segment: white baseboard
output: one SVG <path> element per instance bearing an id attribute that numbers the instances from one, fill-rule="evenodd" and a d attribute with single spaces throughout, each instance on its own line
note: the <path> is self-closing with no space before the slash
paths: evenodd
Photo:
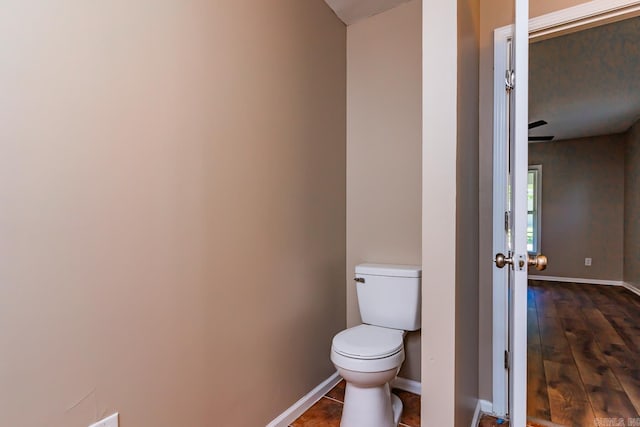
<path id="1" fill-rule="evenodd" d="M 494 413 L 493 409 L 493 405 L 492 402 L 485 400 L 479 400 L 480 404 L 480 409 L 483 413 L 488 414 L 492 414 Z"/>
<path id="2" fill-rule="evenodd" d="M 639 296 L 640 296 L 640 289 L 637 285 L 627 282 L 623 282 L 622 286 L 623 286 L 628 290 L 633 293 Z"/>
<path id="3" fill-rule="evenodd" d="M 640 296 L 640 288 L 636 285 L 629 282 L 618 281 L 610 280 L 590 279 L 582 278 L 575 278 L 561 277 L 551 276 L 529 275 L 527 279 L 536 280 L 550 281 L 561 282 L 570 282 L 584 284 L 606 285 L 615 286 L 620 286 L 625 288 L 636 295 Z"/>
<path id="4" fill-rule="evenodd" d="M 336 372 L 300 399 L 267 425 L 266 427 L 286 427 L 288 426 L 319 400 L 330 390 L 343 379 Z"/>
<path id="5" fill-rule="evenodd" d="M 400 377 L 396 377 L 391 383 L 391 387 L 395 388 L 413 393 L 421 396 L 421 383 L 416 381 Z"/>
<path id="6" fill-rule="evenodd" d="M 336 372 L 306 395 L 300 399 L 276 418 L 269 423 L 266 427 L 287 427 L 326 394 L 330 390 L 343 379 Z M 400 377 L 397 377 L 392 383 L 392 387 L 402 390 L 421 395 L 421 383 L 419 382 Z"/>
<path id="7" fill-rule="evenodd" d="M 477 427 L 479 424 L 480 418 L 482 414 L 493 414 L 493 406 L 491 402 L 484 400 L 478 400 L 475 408 L 474 415 L 472 420 L 471 427 Z"/>
<path id="8" fill-rule="evenodd" d="M 595 279 L 581 278 L 559 277 L 555 276 L 549 276 L 529 275 L 527 279 L 536 280 L 550 281 L 561 282 L 571 282 L 585 284 L 607 285 L 616 286 L 624 286 L 624 282 L 620 281 Z"/>
<path id="9" fill-rule="evenodd" d="M 481 413 L 481 401 L 479 400 L 478 399 L 475 409 L 471 424 L 471 427 L 478 427 Z"/>

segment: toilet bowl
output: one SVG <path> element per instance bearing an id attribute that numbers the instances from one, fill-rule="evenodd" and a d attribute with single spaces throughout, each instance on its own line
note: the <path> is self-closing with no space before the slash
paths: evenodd
<path id="1" fill-rule="evenodd" d="M 359 310 L 363 324 L 340 332 L 333 338 L 330 357 L 338 372 L 346 381 L 345 395 L 341 423 L 341 427 L 397 427 L 402 413 L 402 404 L 399 398 L 391 393 L 390 383 L 396 376 L 405 358 L 403 341 L 406 331 L 415 331 L 420 329 L 421 273 L 421 266 L 380 264 L 360 264 L 355 267 L 355 279 Z"/>
<path id="2" fill-rule="evenodd" d="M 402 411 L 402 404 L 399 398 L 391 393 L 390 383 L 396 376 L 405 358 L 403 342 L 405 331 L 369 325 L 360 325 L 341 332 L 334 337 L 331 352 L 331 359 L 340 374 L 346 381 L 344 404 L 341 422 L 341 427 L 397 427 Z"/>

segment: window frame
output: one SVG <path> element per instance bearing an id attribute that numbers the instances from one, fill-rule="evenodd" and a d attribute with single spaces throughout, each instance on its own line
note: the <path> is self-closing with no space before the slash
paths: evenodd
<path id="1" fill-rule="evenodd" d="M 541 215 L 542 208 L 542 164 L 532 164 L 528 166 L 528 173 L 535 172 L 534 193 L 534 211 L 527 211 L 528 214 L 533 214 L 534 219 L 533 222 L 533 250 L 527 252 L 530 254 L 536 255 L 541 253 L 541 236 L 542 220 L 541 222 L 542 214 Z"/>

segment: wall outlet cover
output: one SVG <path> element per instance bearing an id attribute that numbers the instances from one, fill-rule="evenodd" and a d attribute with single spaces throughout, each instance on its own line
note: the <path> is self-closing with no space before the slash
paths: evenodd
<path id="1" fill-rule="evenodd" d="M 592 264 L 592 258 L 585 258 L 585 266 L 591 266 Z"/>
<path id="2" fill-rule="evenodd" d="M 95 423 L 90 425 L 89 427 L 118 427 L 119 425 L 118 417 L 118 413 L 115 413 Z"/>

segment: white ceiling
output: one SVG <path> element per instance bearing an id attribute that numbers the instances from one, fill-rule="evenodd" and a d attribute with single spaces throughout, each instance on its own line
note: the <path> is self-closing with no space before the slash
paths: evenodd
<path id="1" fill-rule="evenodd" d="M 364 18 L 378 14 L 395 7 L 402 3 L 409 1 L 410 0 L 324 0 L 342 21 L 347 25 L 352 24 Z"/>
<path id="2" fill-rule="evenodd" d="M 530 131 L 530 135 L 555 135 L 554 140 L 568 139 L 624 132 L 640 117 L 640 18 L 633 18 L 624 21 L 593 28 L 535 43 L 530 46 L 530 76 L 529 115 L 530 121 L 545 120 L 549 124 Z"/>

